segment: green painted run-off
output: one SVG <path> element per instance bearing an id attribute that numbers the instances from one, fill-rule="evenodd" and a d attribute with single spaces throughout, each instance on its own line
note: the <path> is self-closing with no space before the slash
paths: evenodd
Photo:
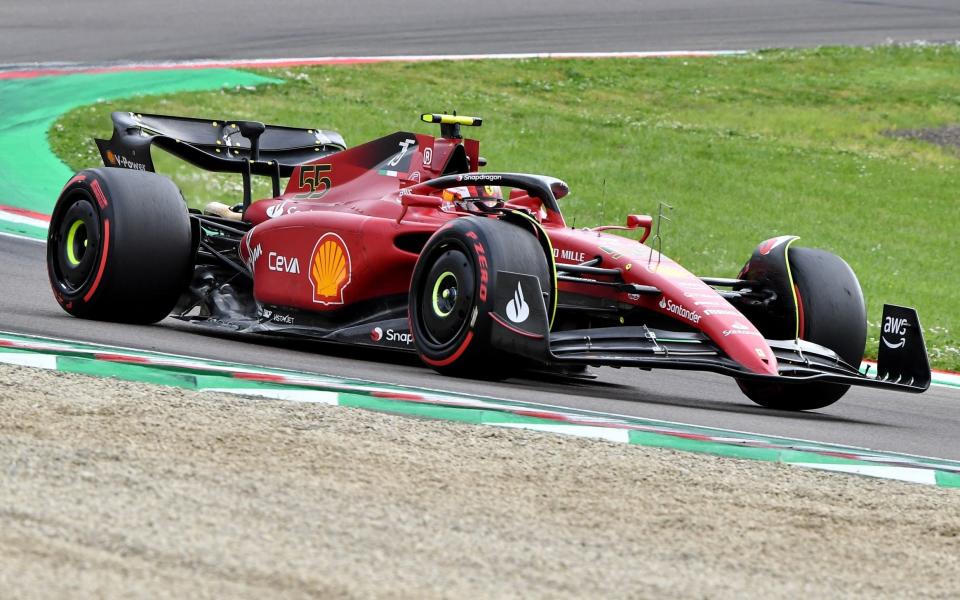
<path id="1" fill-rule="evenodd" d="M 253 73 L 231 69 L 140 71 L 92 74 L 74 74 L 23 79 L 0 80 L 0 181 L 4 181 L 0 203 L 49 214 L 63 186 L 72 175 L 68 167 L 53 154 L 48 143 L 47 132 L 59 116 L 72 109 L 102 101 L 145 95 L 254 85 L 277 81 Z M 104 123 L 103 135 L 109 135 L 110 123 Z"/>

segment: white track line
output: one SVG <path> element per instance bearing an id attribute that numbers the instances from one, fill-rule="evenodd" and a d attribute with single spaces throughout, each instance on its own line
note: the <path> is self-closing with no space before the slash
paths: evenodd
<path id="1" fill-rule="evenodd" d="M 45 245 L 47 240 L 22 235 L 10 232 L 0 231 L 0 236 L 37 243 Z"/>
<path id="2" fill-rule="evenodd" d="M 40 228 L 45 230 L 48 229 L 49 222 L 44 220 L 31 217 L 20 214 L 0 208 L 0 219 L 8 222 Z"/>
<path id="3" fill-rule="evenodd" d="M 205 59 L 178 61 L 150 61 L 110 64 L 56 63 L 5 64 L 0 66 L 0 71 L 29 71 L 41 69 L 64 71 L 96 69 L 104 70 L 171 69 L 179 68 L 256 67 L 263 68 L 320 64 L 345 64 L 371 62 L 417 62 L 440 61 L 490 60 L 559 59 L 646 58 L 700 58 L 748 54 L 749 50 L 720 50 L 714 51 L 692 50 L 666 50 L 659 51 L 583 52 L 505 53 L 406 55 L 293 57 L 265 59 L 229 59 L 225 60 Z"/>

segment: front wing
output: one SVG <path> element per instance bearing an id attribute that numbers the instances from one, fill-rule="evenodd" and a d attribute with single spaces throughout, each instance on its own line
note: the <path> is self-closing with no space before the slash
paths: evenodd
<path id="1" fill-rule="evenodd" d="M 890 313 L 906 314 L 910 324 L 903 332 L 903 342 L 897 341 L 899 353 L 891 354 L 891 344 L 882 345 L 876 375 L 872 377 L 840 359 L 831 349 L 803 340 L 766 340 L 778 360 L 778 375 L 757 374 L 725 356 L 715 343 L 702 333 L 665 331 L 644 327 L 614 327 L 557 332 L 550 335 L 550 351 L 552 362 L 559 364 L 672 369 L 711 371 L 741 379 L 793 384 L 820 382 L 876 387 L 919 394 L 929 388 L 931 377 L 928 361 L 915 311 L 898 307 L 886 306 L 884 312 L 885 324 Z"/>

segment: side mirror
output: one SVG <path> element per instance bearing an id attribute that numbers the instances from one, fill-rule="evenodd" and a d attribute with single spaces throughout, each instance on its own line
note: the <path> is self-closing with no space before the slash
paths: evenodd
<path id="1" fill-rule="evenodd" d="M 627 229 L 635 229 L 642 228 L 644 232 L 639 241 L 642 243 L 649 237 L 653 222 L 653 217 L 649 215 L 638 215 L 632 214 L 627 216 L 626 225 Z"/>
<path id="2" fill-rule="evenodd" d="M 643 229 L 644 233 L 639 240 L 642 243 L 650 236 L 653 220 L 652 216 L 646 215 L 634 215 L 632 214 L 627 216 L 626 222 L 626 226 L 606 225 L 592 228 L 591 231 L 620 230 L 628 230 Z"/>
<path id="3" fill-rule="evenodd" d="M 414 207 L 441 208 L 442 204 L 442 200 L 440 198 L 431 196 L 416 194 L 404 194 L 400 197 L 401 205 L 407 208 Z"/>
<path id="4" fill-rule="evenodd" d="M 400 196 L 400 202 L 403 208 L 401 213 L 397 219 L 397 223 L 401 222 L 410 207 L 418 207 L 440 209 L 442 205 L 442 201 L 439 197 L 417 194 L 407 193 Z"/>
<path id="5" fill-rule="evenodd" d="M 566 183 L 560 180 L 554 180 L 550 185 L 551 190 L 553 193 L 555 198 L 559 200 L 568 195 L 570 190 Z"/>

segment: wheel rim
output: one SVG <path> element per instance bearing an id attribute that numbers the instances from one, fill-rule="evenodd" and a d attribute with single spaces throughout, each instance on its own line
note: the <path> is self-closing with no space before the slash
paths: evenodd
<path id="1" fill-rule="evenodd" d="M 433 288 L 432 299 L 432 305 L 434 312 L 438 317 L 443 318 L 448 317 L 452 312 L 455 306 L 458 295 L 458 282 L 456 277 L 451 271 L 445 271 L 437 278 Z"/>
<path id="2" fill-rule="evenodd" d="M 87 233 L 83 220 L 77 219 L 70 225 L 64 245 L 68 263 L 73 267 L 79 266 L 86 251 L 88 242 Z"/>
<path id="3" fill-rule="evenodd" d="M 64 211 L 63 216 L 52 228 L 54 232 L 51 242 L 53 257 L 53 269 L 56 281 L 63 291 L 71 295 L 82 290 L 93 277 L 99 252 L 100 238 L 99 216 L 88 198 L 79 198 Z"/>
<path id="4" fill-rule="evenodd" d="M 424 339 L 430 346 L 445 346 L 456 342 L 468 327 L 468 322 L 474 299 L 475 281 L 472 261 L 460 248 L 448 247 L 441 250 L 428 272 L 420 297 L 419 317 L 423 327 Z"/>

